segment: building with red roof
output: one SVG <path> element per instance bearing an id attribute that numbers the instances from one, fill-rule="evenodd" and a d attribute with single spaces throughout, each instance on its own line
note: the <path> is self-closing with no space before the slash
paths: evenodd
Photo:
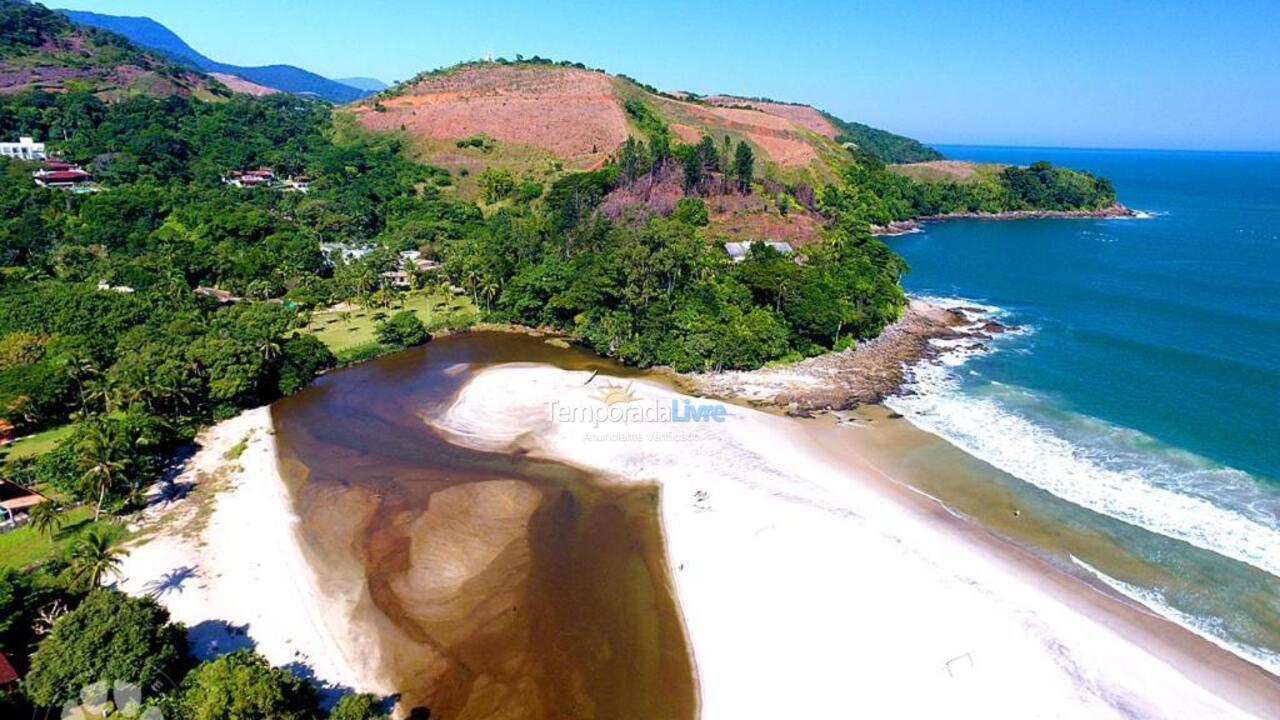
<path id="1" fill-rule="evenodd" d="M 18 682 L 19 677 L 13 666 L 3 652 L 0 652 L 0 687 L 10 686 Z"/>
<path id="2" fill-rule="evenodd" d="M 33 174 L 33 178 L 37 185 L 48 188 L 67 188 L 86 183 L 92 181 L 92 175 L 76 165 L 70 169 L 62 170 L 42 170 Z"/>

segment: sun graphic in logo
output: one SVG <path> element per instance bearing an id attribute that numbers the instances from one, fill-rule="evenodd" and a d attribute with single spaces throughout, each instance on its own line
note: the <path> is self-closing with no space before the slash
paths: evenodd
<path id="1" fill-rule="evenodd" d="M 630 383 L 624 387 L 620 385 L 612 383 L 605 383 L 596 393 L 589 397 L 610 406 L 616 404 L 627 403 L 636 400 L 637 396 L 632 393 Z"/>

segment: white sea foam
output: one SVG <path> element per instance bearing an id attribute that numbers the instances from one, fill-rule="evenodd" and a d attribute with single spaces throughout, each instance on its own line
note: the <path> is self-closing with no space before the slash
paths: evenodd
<path id="1" fill-rule="evenodd" d="M 1109 576 L 1087 563 L 1072 555 L 1073 562 L 1109 587 L 1150 610 L 1216 645 L 1280 677 L 1280 654 L 1250 645 L 1233 643 L 1224 640 L 1215 631 L 1214 620 L 1189 614 L 1170 605 L 1158 591 L 1129 584 Z"/>
<path id="2" fill-rule="evenodd" d="M 1190 492 L 1180 477 L 1157 477 L 1168 468 L 1131 462 L 1113 463 L 1095 449 L 1077 445 L 1046 424 L 1033 419 L 999 398 L 964 393 L 954 367 L 985 351 L 968 346 L 943 355 L 941 362 L 917 365 L 909 372 L 908 392 L 886 399 L 886 405 L 923 429 L 933 433 L 994 466 L 1071 503 L 1145 529 L 1248 564 L 1280 578 L 1280 519 L 1268 512 L 1256 512 L 1211 499 L 1203 492 Z M 967 301 L 949 298 L 953 306 L 979 307 Z M 1003 387 L 999 395 L 1004 398 L 1019 390 Z"/>

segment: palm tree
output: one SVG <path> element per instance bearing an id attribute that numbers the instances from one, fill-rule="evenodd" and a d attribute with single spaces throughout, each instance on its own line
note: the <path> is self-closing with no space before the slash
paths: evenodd
<path id="1" fill-rule="evenodd" d="M 72 586 L 86 591 L 98 587 L 104 579 L 119 573 L 124 550 L 116 545 L 109 530 L 102 526 L 96 526 L 79 536 L 72 547 L 67 568 L 68 578 Z"/>
<path id="2" fill-rule="evenodd" d="M 482 293 L 486 300 L 486 311 L 491 311 L 491 306 L 492 302 L 500 291 L 500 288 L 497 283 L 492 280 L 487 280 L 483 286 Z"/>
<path id="3" fill-rule="evenodd" d="M 83 414 L 88 414 L 90 404 L 110 413 L 114 408 L 112 388 L 104 378 L 90 378 L 85 383 L 83 392 L 84 406 Z"/>
<path id="4" fill-rule="evenodd" d="M 82 472 L 81 481 L 90 492 L 97 495 L 94 518 L 96 522 L 100 517 L 102 506 L 108 492 L 119 487 L 127 481 L 126 471 L 127 465 L 126 447 L 117 433 L 111 431 L 110 426 L 101 421 L 96 421 L 89 425 L 86 434 L 76 446 L 79 453 L 79 464 Z"/>
<path id="5" fill-rule="evenodd" d="M 29 516 L 32 526 L 38 531 L 50 537 L 61 525 L 60 507 L 51 501 L 41 503 L 34 506 L 29 510 Z"/>
<path id="6" fill-rule="evenodd" d="M 80 402 L 80 409 L 81 413 L 87 413 L 88 400 L 86 392 L 86 381 L 90 380 L 100 373 L 96 363 L 91 356 L 83 355 L 76 355 L 71 358 L 64 367 L 66 373 L 76 384 Z"/>
<path id="7" fill-rule="evenodd" d="M 269 338 L 262 341 L 259 345 L 259 349 L 262 353 L 264 360 L 269 362 L 279 356 L 281 352 L 281 345 L 273 339 Z"/>

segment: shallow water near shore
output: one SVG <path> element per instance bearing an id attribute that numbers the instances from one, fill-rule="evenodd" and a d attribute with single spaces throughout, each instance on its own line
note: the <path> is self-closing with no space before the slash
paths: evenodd
<path id="1" fill-rule="evenodd" d="M 991 341 L 986 351 L 917 369 L 907 393 L 886 403 L 913 423 L 969 454 L 971 463 L 989 468 L 985 491 L 1008 498 L 984 523 L 1011 524 L 1014 508 L 1037 508 L 1045 526 L 1076 537 L 1061 558 L 1121 593 L 1279 673 L 1280 667 L 1280 446 L 1273 441 L 1280 415 L 1280 160 L 1275 154 L 945 147 L 949 157 L 1021 164 L 1041 159 L 1110 176 L 1124 203 L 1152 214 L 1147 220 L 960 221 L 925 225 L 924 232 L 888 241 L 913 267 L 905 282 L 910 291 L 975 307 L 1027 330 Z M 1082 550 L 1086 537 L 1115 548 L 1107 552 Z M 943 488 L 937 494 L 958 509 L 966 503 Z M 968 504 L 962 511 L 982 518 L 985 509 Z"/>
<path id="2" fill-rule="evenodd" d="M 692 662 L 668 572 L 654 487 L 624 488 L 579 469 L 518 454 L 476 452 L 453 445 L 435 434 L 422 418 L 450 400 L 475 370 L 491 363 L 522 361 L 627 374 L 623 368 L 580 351 L 556 349 L 535 338 L 497 333 L 476 333 L 440 339 L 427 346 L 331 374 L 272 408 L 281 465 L 292 491 L 309 560 L 335 594 L 359 595 L 354 612 L 382 655 L 382 671 L 401 695 L 402 708 L 429 707 L 434 718 L 694 718 L 697 700 Z"/>

